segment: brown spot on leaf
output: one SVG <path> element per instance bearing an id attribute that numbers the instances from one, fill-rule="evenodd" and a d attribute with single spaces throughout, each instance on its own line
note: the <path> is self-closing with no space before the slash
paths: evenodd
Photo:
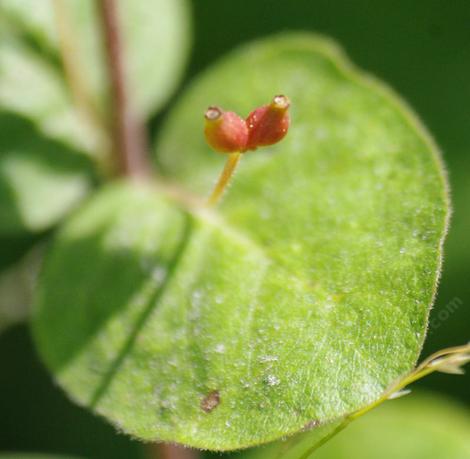
<path id="1" fill-rule="evenodd" d="M 220 394 L 218 390 L 213 390 L 215 391 L 212 391 L 204 397 L 201 401 L 200 406 L 203 411 L 207 413 L 209 413 L 213 411 L 220 403 Z"/>

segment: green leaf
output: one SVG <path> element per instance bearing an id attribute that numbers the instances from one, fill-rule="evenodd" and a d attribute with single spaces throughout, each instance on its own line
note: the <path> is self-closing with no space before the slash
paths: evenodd
<path id="1" fill-rule="evenodd" d="M 39 245 L 32 249 L 22 257 L 12 266 L 6 269 L 0 271 L 0 333 L 8 327 L 18 322 L 25 320 L 28 315 L 31 304 L 36 280 L 43 254 L 43 246 Z"/>
<path id="2" fill-rule="evenodd" d="M 379 408 L 356 421 L 340 434 L 318 450 L 311 457 L 317 459 L 377 459 L 378 450 L 382 459 L 461 459 L 470 457 L 470 412 L 455 404 L 431 394 L 415 394 Z M 278 452 L 273 446 L 269 451 L 262 448 L 237 456 L 237 459 L 275 459 L 283 444 L 277 444 Z M 283 459 L 287 456 L 279 456 Z"/>
<path id="3" fill-rule="evenodd" d="M 11 112 L 31 120 L 44 135 L 88 153 L 96 153 L 98 142 L 95 131 L 86 122 L 85 124 L 73 106 L 66 84 L 60 72 L 45 59 L 9 33 L 0 14 L 0 110 Z"/>
<path id="4" fill-rule="evenodd" d="M 50 227 L 58 221 L 85 196 L 93 182 L 93 168 L 89 158 L 58 142 L 48 139 L 35 129 L 34 125 L 26 119 L 13 113 L 0 111 L 0 236 L 42 231 Z"/>
<path id="5" fill-rule="evenodd" d="M 173 112 L 156 149 L 162 172 L 184 186 L 173 199 L 163 186 L 155 188 L 124 184 L 106 188 L 65 225 L 49 254 L 37 293 L 33 324 L 34 335 L 43 359 L 72 398 L 106 417 L 120 429 L 142 439 L 174 441 L 202 448 L 225 450 L 251 446 L 287 435 L 318 422 L 323 424 L 372 403 L 391 382 L 413 367 L 421 348 L 440 266 L 442 240 L 446 229 L 447 199 L 445 182 L 437 150 L 411 114 L 389 90 L 356 71 L 331 43 L 309 35 L 289 35 L 268 39 L 241 49 L 204 74 L 192 87 Z M 243 114 L 280 92 L 292 99 L 292 127 L 286 139 L 277 146 L 246 154 L 231 188 L 218 210 L 208 210 L 187 198 L 188 193 L 206 197 L 224 162 L 205 145 L 202 133 L 204 108 L 213 102 Z"/>
<path id="6" fill-rule="evenodd" d="M 190 33 L 190 19 L 189 8 L 186 0 L 119 0 L 118 5 L 123 27 L 123 39 L 129 77 L 132 88 L 132 102 L 146 115 L 151 114 L 166 102 L 178 83 L 189 51 Z M 65 0 L 63 3 L 69 17 L 66 26 L 70 35 L 76 42 L 85 74 L 97 100 L 105 101 L 107 96 L 108 82 L 103 55 L 102 36 L 98 19 L 96 2 L 92 0 Z M 51 0 L 3 0 L 1 4 L 0 10 L 15 27 L 37 41 L 42 49 L 54 54 L 58 58 L 60 54 L 60 47 L 54 5 Z"/>
<path id="7" fill-rule="evenodd" d="M 0 459 L 77 459 L 77 457 L 58 455 L 47 454 L 21 453 L 13 452 L 15 453 L 0 453 Z"/>
<path id="8" fill-rule="evenodd" d="M 67 19 L 53 8 L 54 1 L 8 0 L 0 3 L 0 113 L 7 112 L 1 119 L 0 162 L 0 235 L 42 231 L 52 226 L 72 207 L 78 203 L 89 188 L 91 166 L 86 158 L 79 159 L 79 154 L 87 153 L 104 167 L 104 158 L 109 149 L 106 129 L 91 103 L 94 115 L 85 116 L 84 109 L 76 106 L 61 66 L 61 61 L 57 22 L 62 20 L 71 24 L 62 24 L 79 48 L 77 66 L 85 71 L 85 85 L 90 84 L 93 102 L 106 104 L 108 84 L 95 1 L 69 0 L 55 4 L 65 6 Z M 189 21 L 186 0 L 162 0 L 151 2 L 129 0 L 119 2 L 124 26 L 124 39 L 127 47 L 129 76 L 133 90 L 131 99 L 147 115 L 166 101 L 178 79 L 188 49 Z M 14 132 L 10 134 L 10 118 L 15 116 L 20 120 L 14 127 Z M 26 127 L 27 119 L 33 123 Z"/>
<path id="9" fill-rule="evenodd" d="M 65 82 L 55 67 L 41 55 L 12 34 L 4 18 L 0 13 L 0 236 L 35 233 L 48 229 L 56 223 L 86 195 L 92 182 L 93 166 L 84 153 L 96 153 L 97 141 L 93 130 L 80 117 L 73 106 Z"/>

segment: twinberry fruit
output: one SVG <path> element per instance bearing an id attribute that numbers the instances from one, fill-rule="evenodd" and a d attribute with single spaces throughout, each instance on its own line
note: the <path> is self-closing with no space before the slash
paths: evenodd
<path id="1" fill-rule="evenodd" d="M 205 114 L 205 127 L 204 131 L 207 142 L 217 152 L 229 153 L 225 166 L 207 202 L 210 207 L 217 204 L 221 198 L 241 158 L 246 151 L 255 149 L 260 146 L 271 145 L 281 140 L 287 133 L 290 122 L 288 111 L 291 102 L 286 96 L 277 95 L 270 104 L 260 107 L 251 112 L 245 121 L 233 112 L 226 112 L 218 107 L 212 106 L 208 108 Z"/>
<path id="2" fill-rule="evenodd" d="M 234 112 L 226 112 L 219 108 L 213 106 L 208 108 L 205 114 L 205 128 L 204 132 L 208 144 L 216 151 L 224 153 L 228 153 L 241 152 L 246 150 L 246 146 L 248 139 L 248 128 L 246 122 Z"/>
<path id="3" fill-rule="evenodd" d="M 205 114 L 206 123 L 204 132 L 208 143 L 214 150 L 224 153 L 244 152 L 277 143 L 286 135 L 290 124 L 290 119 L 288 111 L 290 104 L 290 99 L 282 94 L 274 97 L 271 103 L 257 108 L 244 120 L 234 112 L 225 112 L 221 108 L 213 106 L 209 107 Z"/>
<path id="4" fill-rule="evenodd" d="M 283 95 L 279 95 L 274 97 L 270 104 L 260 107 L 251 112 L 247 118 L 246 122 L 248 129 L 248 141 L 246 147 L 247 150 L 253 150 L 261 146 L 266 146 L 274 144 L 280 141 L 287 133 L 290 123 L 290 118 L 288 112 L 290 104 L 289 98 Z"/>

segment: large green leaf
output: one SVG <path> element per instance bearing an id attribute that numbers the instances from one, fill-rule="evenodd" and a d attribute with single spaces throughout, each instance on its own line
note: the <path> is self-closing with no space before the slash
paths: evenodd
<path id="1" fill-rule="evenodd" d="M 118 5 L 123 27 L 123 38 L 128 72 L 132 89 L 131 100 L 146 116 L 159 108 L 169 97 L 179 81 L 189 48 L 190 24 L 189 8 L 186 0 L 119 0 Z M 102 36 L 97 15 L 97 3 L 93 0 L 61 0 L 65 8 L 68 33 L 74 37 L 82 62 L 81 66 L 85 76 L 97 100 L 103 102 L 106 98 L 109 86 L 104 63 Z M 60 47 L 57 29 L 57 14 L 52 0 L 2 0 L 0 10 L 17 29 L 36 40 L 42 49 L 59 57 Z"/>
<path id="2" fill-rule="evenodd" d="M 104 415 L 120 428 L 140 438 L 173 441 L 210 449 L 233 449 L 265 442 L 344 415 L 370 403 L 395 379 L 413 366 L 420 351 L 439 272 L 447 212 L 445 182 L 436 148 L 411 114 L 390 91 L 356 71 L 331 43 L 309 35 L 286 35 L 247 46 L 201 76 L 173 112 L 156 149 L 162 172 L 186 188 L 171 199 L 163 186 L 156 188 L 125 184 L 108 187 L 70 220 L 60 233 L 46 263 L 37 294 L 33 323 L 35 339 L 46 363 L 72 398 Z M 210 211 L 183 196 L 206 196 L 224 161 L 203 143 L 201 113 L 208 104 L 216 103 L 244 114 L 278 93 L 288 94 L 292 101 L 292 127 L 286 139 L 277 146 L 247 154 L 221 207 Z"/>
<path id="3" fill-rule="evenodd" d="M 93 181 L 93 168 L 89 159 L 80 153 L 58 142 L 49 139 L 36 130 L 35 126 L 26 119 L 13 113 L 0 111 L 0 235 L 11 235 L 22 233 L 43 231 L 53 225 L 81 200 L 89 190 Z"/>
<path id="4" fill-rule="evenodd" d="M 317 451 L 311 457 L 317 459 L 376 459 L 379 455 L 380 459 L 464 459 L 470 457 L 470 412 L 444 399 L 428 394 L 416 394 L 405 399 L 387 404 L 356 421 L 343 432 Z M 280 443 L 266 448 L 261 448 L 239 455 L 236 459 L 283 459 L 288 456 L 278 455 L 284 445 Z"/>

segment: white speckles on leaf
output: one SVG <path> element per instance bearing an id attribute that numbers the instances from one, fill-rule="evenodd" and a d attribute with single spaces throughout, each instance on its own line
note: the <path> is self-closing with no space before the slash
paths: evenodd
<path id="1" fill-rule="evenodd" d="M 215 346 L 214 351 L 219 354 L 224 354 L 226 349 L 224 344 L 223 343 L 219 343 Z"/>
<path id="2" fill-rule="evenodd" d="M 277 362 L 278 360 L 278 356 L 272 355 L 263 355 L 258 358 L 259 362 L 264 363 Z"/>
<path id="3" fill-rule="evenodd" d="M 215 297 L 215 302 L 218 306 L 219 305 L 223 304 L 224 298 L 224 296 L 222 295 L 218 295 L 216 296 Z"/>
<path id="4" fill-rule="evenodd" d="M 280 379 L 274 375 L 270 374 L 271 375 L 267 375 L 264 380 L 267 385 L 270 386 L 276 386 L 280 384 Z"/>
<path id="5" fill-rule="evenodd" d="M 161 266 L 157 266 L 152 270 L 151 275 L 152 279 L 158 284 L 162 284 L 165 279 L 167 275 L 167 271 L 165 267 Z"/>

